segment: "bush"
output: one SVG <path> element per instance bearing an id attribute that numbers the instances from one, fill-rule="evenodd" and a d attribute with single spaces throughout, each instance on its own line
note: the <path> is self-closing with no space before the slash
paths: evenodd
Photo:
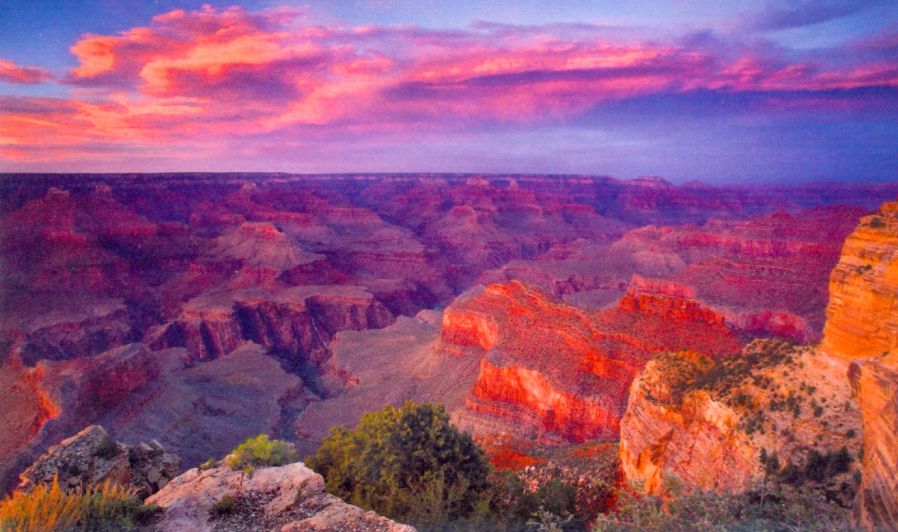
<path id="1" fill-rule="evenodd" d="M 479 528 L 497 530 L 503 528 L 497 525 L 501 523 L 506 530 L 543 530 L 548 529 L 571 530 L 584 530 L 583 516 L 577 513 L 576 486 L 554 479 L 540 484 L 535 490 L 527 489 L 519 476 L 506 471 L 491 475 L 490 506 L 490 519 L 483 518 Z"/>
<path id="2" fill-rule="evenodd" d="M 55 478 L 50 485 L 37 484 L 30 492 L 15 492 L 0 503 L 0 531 L 14 530 L 18 532 L 41 532 L 55 530 L 82 530 L 93 531 L 134 529 L 138 523 L 145 522 L 158 508 L 142 505 L 130 489 L 109 482 L 83 489 L 63 491 Z"/>
<path id="3" fill-rule="evenodd" d="M 236 499 L 231 495 L 225 495 L 211 507 L 210 512 L 213 516 L 218 517 L 224 516 L 233 513 L 236 507 Z"/>
<path id="4" fill-rule="evenodd" d="M 410 522 L 423 527 L 441 527 L 446 523 L 472 517 L 487 510 L 490 468 L 481 450 L 467 433 L 460 433 L 451 423 L 442 405 L 407 403 L 400 408 L 388 406 L 378 411 L 363 414 L 355 431 L 335 427 L 314 456 L 306 459 L 307 464 L 325 477 L 328 491 L 352 503 L 399 520 Z"/>
<path id="5" fill-rule="evenodd" d="M 116 456 L 120 451 L 118 444 L 111 437 L 106 437 L 100 444 L 95 451 L 95 456 L 106 459 L 110 459 Z"/>
<path id="6" fill-rule="evenodd" d="M 261 434 L 246 440 L 237 447 L 226 458 L 226 463 L 231 469 L 243 471 L 250 475 L 256 468 L 265 467 L 275 467 L 298 461 L 298 454 L 291 443 L 281 440 L 271 440 L 267 434 Z"/>
<path id="7" fill-rule="evenodd" d="M 635 488 L 620 490 L 618 494 L 617 512 L 600 515 L 596 521 L 594 531 L 728 530 L 733 531 L 744 530 L 821 531 L 850 530 L 845 511 L 822 494 L 810 490 L 769 492 L 761 490 L 737 494 L 723 494 L 698 490 L 687 492 L 673 479 L 667 479 L 666 489 L 670 496 L 663 501 L 656 497 L 638 494 Z"/>

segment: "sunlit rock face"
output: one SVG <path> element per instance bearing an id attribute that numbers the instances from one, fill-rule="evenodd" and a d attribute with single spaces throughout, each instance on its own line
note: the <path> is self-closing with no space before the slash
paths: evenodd
<path id="1" fill-rule="evenodd" d="M 861 435 L 860 419 L 847 380 L 833 377 L 845 375 L 846 363 L 808 347 L 795 347 L 772 340 L 756 340 L 739 354 L 716 361 L 690 352 L 668 353 L 653 359 L 632 383 L 627 410 L 621 422 L 620 459 L 627 480 L 641 485 L 648 493 L 664 493 L 666 476 L 674 476 L 688 486 L 731 492 L 753 489 L 764 479 L 802 485 L 810 483 L 823 486 L 849 504 L 857 486 L 851 474 L 860 469 Z"/>
<path id="2" fill-rule="evenodd" d="M 633 293 L 626 296 L 618 307 L 597 313 L 589 313 L 550 297 L 540 290 L 517 282 L 491 286 L 458 299 L 444 312 L 441 334 L 442 348 L 459 356 L 480 358 L 480 372 L 467 401 L 467 408 L 474 413 L 514 420 L 518 425 L 518 431 L 552 439 L 576 441 L 602 437 L 616 437 L 630 382 L 653 353 L 671 349 L 701 349 L 710 355 L 717 356 L 738 351 L 740 343 L 721 317 L 693 302 L 665 294 Z"/>
<path id="3" fill-rule="evenodd" d="M 830 279 L 830 299 L 822 349 L 841 357 L 855 359 L 880 356 L 898 347 L 898 202 L 884 204 L 878 213 L 864 218 L 861 223 L 845 242 L 841 258 Z"/>
<path id="4" fill-rule="evenodd" d="M 867 530 L 898 530 L 898 351 L 879 360 L 858 361 L 851 365 L 850 376 L 863 417 L 864 433 L 864 455 L 862 480 L 855 506 L 855 518 L 858 525 Z"/>
<path id="5" fill-rule="evenodd" d="M 849 374 L 863 419 L 864 437 L 863 477 L 855 505 L 855 520 L 860 527 L 870 530 L 895 530 L 898 522 L 898 234 L 898 203 L 887 203 L 875 214 L 864 218 L 854 233 L 846 240 L 841 260 L 833 273 L 830 285 L 831 301 L 827 310 L 828 320 L 821 348 L 852 363 Z"/>

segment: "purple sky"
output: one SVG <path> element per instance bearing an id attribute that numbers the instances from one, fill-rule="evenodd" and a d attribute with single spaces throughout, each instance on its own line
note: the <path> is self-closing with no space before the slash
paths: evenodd
<path id="1" fill-rule="evenodd" d="M 204 5 L 200 2 L 84 0 L 12 1 L 0 3 L 0 171 L 92 171 L 481 172 L 609 174 L 624 178 L 655 174 L 674 181 L 751 182 L 828 180 L 875 181 L 898 180 L 898 7 L 893 0 L 765 2 L 688 0 L 608 2 L 544 1 L 460 2 L 361 0 L 298 3 L 265 1 Z"/>

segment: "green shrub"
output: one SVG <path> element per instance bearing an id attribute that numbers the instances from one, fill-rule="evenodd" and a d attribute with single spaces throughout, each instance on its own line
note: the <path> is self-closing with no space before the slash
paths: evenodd
<path id="1" fill-rule="evenodd" d="M 236 498 L 231 495 L 225 495 L 211 507 L 210 514 L 215 517 L 221 517 L 233 513 L 236 508 Z"/>
<path id="2" fill-rule="evenodd" d="M 402 521 L 410 522 L 425 528 L 440 528 L 446 523 L 470 518 L 488 506 L 488 477 L 490 466 L 469 434 L 460 432 L 450 422 L 449 417 L 442 406 L 408 402 L 399 408 L 388 406 L 380 410 L 363 414 L 355 431 L 335 426 L 316 454 L 306 459 L 306 463 L 325 478 L 328 491 L 352 503 Z"/>
<path id="3" fill-rule="evenodd" d="M 209 458 L 198 466 L 198 469 L 201 471 L 212 469 L 216 467 L 218 462 L 214 458 Z"/>
<path id="4" fill-rule="evenodd" d="M 291 443 L 281 440 L 271 440 L 267 434 L 260 434 L 255 437 L 247 439 L 237 447 L 226 458 L 226 463 L 231 469 L 243 471 L 250 475 L 256 468 L 265 467 L 274 467 L 284 465 L 298 460 L 298 454 Z"/>
<path id="5" fill-rule="evenodd" d="M 119 445 L 112 438 L 106 437 L 100 444 L 94 452 L 95 456 L 106 459 L 114 458 L 119 452 Z"/>

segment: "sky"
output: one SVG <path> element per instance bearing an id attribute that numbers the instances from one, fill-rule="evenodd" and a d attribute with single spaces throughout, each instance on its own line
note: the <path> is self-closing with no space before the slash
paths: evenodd
<path id="1" fill-rule="evenodd" d="M 326 0 L 303 2 L 256 0 L 234 4 L 165 0 L 5 0 L 0 3 L 0 172 L 449 172 L 586 174 L 633 178 L 649 174 L 677 182 L 740 183 L 830 181 L 898 181 L 898 4 L 893 0 L 799 0 L 783 2 L 719 0 L 541 1 Z"/>

